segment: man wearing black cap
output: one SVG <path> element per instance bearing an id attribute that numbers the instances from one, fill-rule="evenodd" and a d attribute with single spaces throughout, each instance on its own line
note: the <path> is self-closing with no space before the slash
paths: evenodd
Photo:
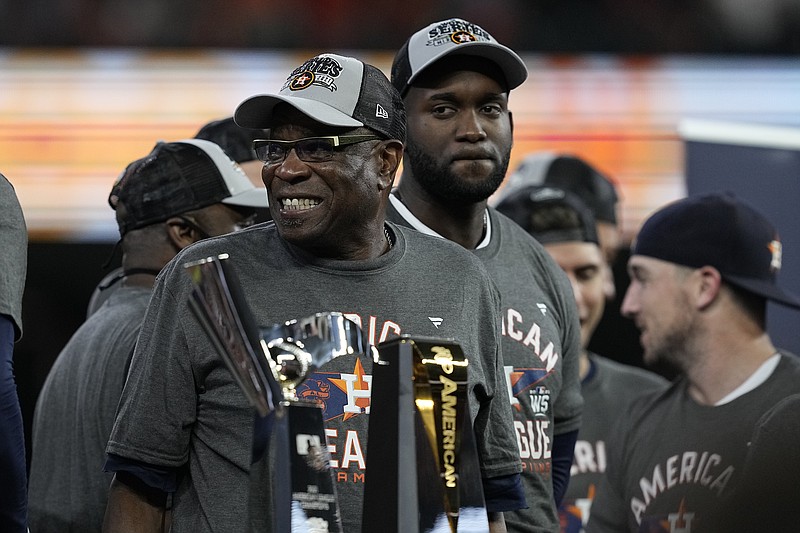
<path id="1" fill-rule="evenodd" d="M 615 291 L 613 276 L 610 268 L 616 258 L 620 244 L 620 233 L 617 217 L 618 196 L 615 184 L 599 170 L 585 160 L 572 154 L 561 154 L 550 152 L 536 152 L 526 156 L 514 171 L 510 174 L 506 185 L 498 194 L 495 205 L 506 196 L 521 187 L 536 186 L 551 186 L 568 191 L 580 198 L 593 213 L 600 247 L 608 267 L 605 271 L 606 284 L 604 288 L 608 299 L 614 299 Z"/>
<path id="2" fill-rule="evenodd" d="M 211 121 L 202 126 L 194 136 L 198 139 L 207 140 L 219 145 L 228 156 L 237 163 L 256 186 L 260 186 L 262 182 L 261 175 L 262 163 L 258 160 L 253 147 L 253 141 L 265 137 L 262 129 L 244 128 L 236 124 L 232 116 Z"/>
<path id="3" fill-rule="evenodd" d="M 582 422 L 576 446 L 569 485 L 559 510 L 561 533 L 580 533 L 588 521 L 595 491 L 605 473 L 607 450 L 611 428 L 618 415 L 643 394 L 666 387 L 667 381 L 652 372 L 617 363 L 590 351 L 587 347 L 605 309 L 604 278 L 603 274 L 605 260 L 601 251 L 593 214 L 578 196 L 556 187 L 529 185 L 516 188 L 505 195 L 496 206 L 497 210 L 515 221 L 539 241 L 565 272 L 572 286 L 580 321 L 582 349 L 580 363 L 581 390 L 584 400 Z"/>
<path id="4" fill-rule="evenodd" d="M 664 393 L 650 397 L 620 415 L 619 442 L 609 448 L 607 478 L 598 491 L 587 531 L 594 531 L 722 531 L 714 516 L 721 503 L 737 488 L 754 428 L 765 413 L 789 395 L 800 393 L 800 360 L 773 346 L 765 329 L 767 300 L 800 309 L 800 300 L 780 288 L 775 277 L 781 266 L 782 246 L 775 229 L 757 210 L 727 192 L 691 197 L 667 205 L 645 221 L 634 243 L 628 266 L 632 281 L 624 298 L 622 312 L 637 323 L 646 362 L 666 361 L 677 368 L 681 375 Z"/>
<path id="5" fill-rule="evenodd" d="M 582 408 L 579 378 L 580 331 L 571 289 L 565 276 L 538 242 L 510 220 L 486 205 L 505 177 L 512 145 L 512 121 L 508 106 L 509 91 L 523 83 L 528 73 L 521 58 L 478 25 L 458 18 L 433 23 L 412 35 L 396 55 L 392 67 L 392 82 L 404 97 L 408 115 L 408 142 L 401 181 L 392 195 L 388 219 L 458 244 L 473 252 L 485 264 L 502 296 L 503 343 L 509 399 L 513 407 L 519 454 L 523 464 L 522 484 L 528 504 L 508 498 L 490 509 L 504 512 L 509 531 L 558 531 L 556 503 L 566 489 Z M 438 276 L 450 275 L 440 269 Z"/>
<path id="6" fill-rule="evenodd" d="M 158 143 L 147 156 L 130 164 L 114 184 L 109 199 L 118 223 L 123 254 L 121 277 L 109 299 L 79 328 L 59 355 L 48 375 L 38 399 L 33 421 L 29 498 L 31 529 L 38 532 L 99 531 L 102 525 L 110 476 L 102 472 L 105 448 L 138 334 L 156 275 L 177 252 L 200 239 L 229 232 L 248 223 L 258 207 L 265 208 L 267 201 L 265 188 L 255 188 L 236 164 L 227 157 L 217 145 L 206 141 L 192 139 L 171 143 Z"/>
<path id="7" fill-rule="evenodd" d="M 220 146 L 225 154 L 238 165 L 256 187 L 261 188 L 263 184 L 261 177 L 261 163 L 256 157 L 253 147 L 253 140 L 263 137 L 263 130 L 243 128 L 235 124 L 232 117 L 210 121 L 201 127 L 194 138 L 212 142 Z M 122 268 L 117 268 L 108 273 L 98 284 L 91 296 L 87 308 L 87 317 L 97 311 L 116 289 L 119 281 L 123 277 Z M 269 220 L 269 212 L 265 204 L 256 209 L 255 222 L 263 222 Z"/>
<path id="8" fill-rule="evenodd" d="M 240 104 L 233 117 L 244 127 L 269 129 L 269 138 L 256 141 L 274 222 L 201 243 L 180 253 L 159 278 L 144 324 L 108 449 L 119 473 L 112 484 L 105 529 L 114 532 L 158 530 L 168 493 L 172 495 L 172 532 L 246 531 L 254 510 L 248 507 L 249 472 L 254 448 L 264 444 L 254 437 L 254 413 L 187 304 L 192 286 L 183 264 L 226 252 L 258 325 L 267 326 L 328 311 L 341 312 L 360 324 L 373 345 L 405 333 L 458 340 L 469 359 L 470 403 L 484 477 L 517 476 L 520 469 L 509 406 L 505 400 L 499 332 L 498 295 L 480 262 L 462 249 L 384 222 L 389 191 L 401 159 L 405 134 L 405 113 L 401 98 L 379 69 L 350 57 L 323 53 L 292 70 L 279 93 L 254 96 Z M 372 358 L 346 354 L 327 363 L 312 378 L 313 384 L 346 391 L 347 401 L 325 403 L 326 433 L 345 533 L 360 532 Z M 441 264 L 451 265 L 452 280 L 429 275 Z"/>

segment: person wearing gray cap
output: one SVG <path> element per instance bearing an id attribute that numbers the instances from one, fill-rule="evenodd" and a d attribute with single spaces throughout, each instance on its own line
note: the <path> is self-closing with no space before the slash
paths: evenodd
<path id="1" fill-rule="evenodd" d="M 506 400 L 500 343 L 498 293 L 478 260 L 463 249 L 385 222 L 389 191 L 401 161 L 405 131 L 405 113 L 402 100 L 380 69 L 351 57 L 322 53 L 293 68 L 279 92 L 250 97 L 238 106 L 233 116 L 240 126 L 269 129 L 269 136 L 253 143 L 261 161 L 273 222 L 200 243 L 181 252 L 159 277 L 142 330 L 107 451 L 117 473 L 111 487 L 105 531 L 159 531 L 167 500 L 172 497 L 171 532 L 252 531 L 253 521 L 270 522 L 274 508 L 250 496 L 271 482 L 284 487 L 285 480 L 260 478 L 269 456 L 253 469 L 254 451 L 267 448 L 254 423 L 254 412 L 189 307 L 192 284 L 182 265 L 225 252 L 257 325 L 266 327 L 324 312 L 341 312 L 360 326 L 373 345 L 406 334 L 456 339 L 470 358 L 468 367 L 469 399 L 483 476 L 514 476 L 521 470 L 513 430 L 510 406 Z M 302 385 L 342 393 L 325 400 L 323 416 L 344 533 L 360 533 L 366 463 L 372 358 L 362 354 L 347 354 L 327 362 Z M 451 265 L 450 277 L 430 276 L 440 264 Z M 328 531 L 339 531 L 338 524 L 328 524 Z"/>
<path id="2" fill-rule="evenodd" d="M 665 361 L 678 368 L 680 375 L 665 392 L 643 399 L 621 415 L 609 449 L 607 476 L 597 491 L 587 532 L 654 531 L 731 531 L 719 525 L 718 509 L 742 482 L 742 472 L 754 430 L 763 416 L 786 397 L 800 393 L 800 359 L 774 346 L 765 328 L 767 301 L 800 309 L 800 300 L 777 284 L 777 274 L 781 268 L 783 248 L 776 230 L 761 213 L 729 192 L 691 196 L 662 207 L 645 221 L 633 244 L 628 266 L 632 281 L 623 300 L 622 312 L 638 326 L 646 363 Z M 733 513 L 748 513 L 748 508 L 738 508 Z"/>
<path id="3" fill-rule="evenodd" d="M 487 200 L 502 184 L 509 162 L 513 130 L 511 114 L 508 107 L 509 92 L 524 82 L 528 72 L 521 58 L 478 25 L 459 18 L 432 23 L 412 35 L 393 58 L 392 82 L 404 97 L 408 116 L 408 141 L 400 183 L 392 193 L 388 219 L 440 238 L 441 243 L 452 241 L 473 252 L 484 264 L 501 292 L 503 328 L 502 340 L 507 379 L 508 401 L 513 405 L 525 500 L 515 498 L 511 486 L 499 481 L 492 491 L 505 494 L 505 501 L 495 500 L 489 509 L 504 513 L 508 531 L 558 531 L 557 503 L 566 488 L 581 416 L 582 402 L 579 377 L 580 329 L 571 288 L 563 272 L 537 241 L 512 221 L 487 205 Z"/>
<path id="4" fill-rule="evenodd" d="M 31 529 L 40 533 L 72 531 L 100 531 L 104 517 L 107 493 L 111 475 L 102 471 L 105 449 L 136 341 L 156 276 L 166 263 L 182 249 L 201 239 L 233 231 L 249 224 L 258 209 L 267 206 L 266 189 L 254 187 L 237 165 L 216 145 L 208 141 L 188 139 L 176 142 L 159 142 L 148 155 L 129 164 L 113 185 L 108 201 L 115 213 L 123 251 L 122 270 L 114 291 L 99 309 L 80 326 L 55 360 L 38 397 L 33 418 L 29 497 Z"/>

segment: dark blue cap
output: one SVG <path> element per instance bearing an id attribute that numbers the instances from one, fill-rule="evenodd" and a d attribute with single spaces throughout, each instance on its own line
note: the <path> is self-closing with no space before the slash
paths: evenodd
<path id="1" fill-rule="evenodd" d="M 694 196 L 671 203 L 659 210 L 646 220 L 632 245 L 632 254 L 646 256 L 693 268 L 711 266 L 717 269 L 726 282 L 752 293 L 791 307 L 800 308 L 800 299 L 776 285 L 776 276 L 781 267 L 782 247 L 777 231 L 761 213 L 729 192 Z"/>

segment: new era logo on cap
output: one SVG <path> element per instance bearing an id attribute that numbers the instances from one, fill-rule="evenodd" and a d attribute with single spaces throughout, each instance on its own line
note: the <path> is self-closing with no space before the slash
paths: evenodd
<path id="1" fill-rule="evenodd" d="M 387 119 L 389 117 L 388 113 L 380 104 L 376 104 L 376 117 L 381 118 Z"/>

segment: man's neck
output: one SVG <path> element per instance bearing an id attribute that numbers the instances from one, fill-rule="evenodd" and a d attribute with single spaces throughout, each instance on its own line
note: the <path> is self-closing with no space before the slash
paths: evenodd
<path id="1" fill-rule="evenodd" d="M 413 178 L 406 179 L 405 173 L 400 184 L 393 193 L 411 213 L 424 224 L 443 237 L 454 242 L 468 249 L 475 249 L 483 238 L 486 229 L 485 213 L 487 204 L 486 200 L 480 202 L 467 204 L 445 203 L 433 197 L 421 188 Z"/>
<path id="2" fill-rule="evenodd" d="M 776 351 L 767 334 L 765 333 L 759 336 L 740 340 L 734 343 L 718 340 L 708 343 L 706 353 L 698 353 L 694 364 L 685 372 L 689 382 L 689 393 L 696 402 L 705 405 L 714 405 L 738 388 L 760 368 Z"/>

